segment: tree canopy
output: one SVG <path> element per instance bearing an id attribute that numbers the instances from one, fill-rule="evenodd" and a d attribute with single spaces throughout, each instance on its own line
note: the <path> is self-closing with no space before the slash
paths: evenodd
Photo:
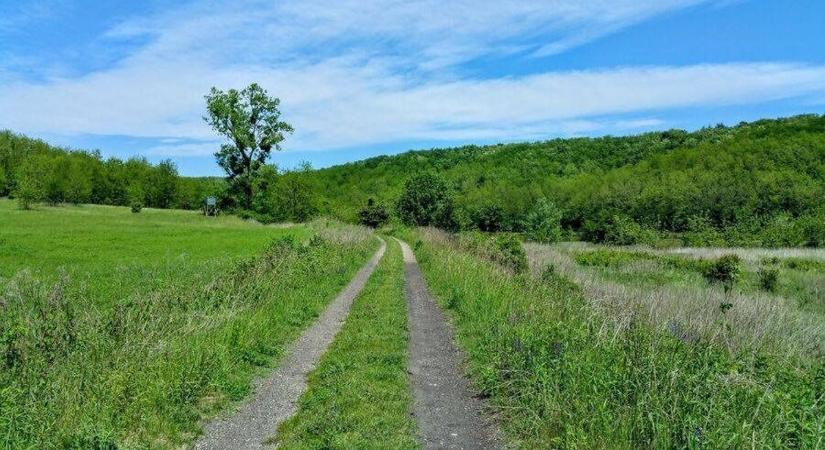
<path id="1" fill-rule="evenodd" d="M 229 142 L 223 145 L 215 155 L 218 163 L 226 173 L 231 187 L 240 194 L 244 208 L 251 208 L 254 195 L 254 178 L 273 150 L 281 150 L 280 144 L 293 129 L 288 123 L 280 120 L 279 99 L 268 95 L 267 91 L 254 83 L 240 91 L 231 88 L 225 92 L 213 87 L 206 97 L 207 115 L 203 118 L 215 131 L 225 136 Z"/>

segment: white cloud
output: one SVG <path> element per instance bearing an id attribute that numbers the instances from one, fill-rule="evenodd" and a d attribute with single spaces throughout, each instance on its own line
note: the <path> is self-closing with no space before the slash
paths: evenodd
<path id="1" fill-rule="evenodd" d="M 74 78 L 52 78 L 45 82 L 8 81 L 0 85 L 0 126 L 32 134 L 93 134 L 175 138 L 149 150 L 153 154 L 197 155 L 213 153 L 215 135 L 202 123 L 203 96 L 211 86 L 240 87 L 256 80 L 282 99 L 284 115 L 298 130 L 285 147 L 298 150 L 328 149 L 407 140 L 533 139 L 553 134 L 577 134 L 605 128 L 630 129 L 656 126 L 655 119 L 605 122 L 599 116 L 646 113 L 681 107 L 756 103 L 825 91 L 825 67 L 785 63 L 742 63 L 669 67 L 631 67 L 558 72 L 478 80 L 462 75 L 461 63 L 479 57 L 507 54 L 534 55 L 556 53 L 656 15 L 698 4 L 701 0 L 623 0 L 582 2 L 565 0 L 539 2 L 499 1 L 414 2 L 346 0 L 335 3 L 311 0 L 303 2 L 200 4 L 124 23 L 106 33 L 108 39 L 148 38 L 149 43 L 121 60 L 115 67 Z"/>

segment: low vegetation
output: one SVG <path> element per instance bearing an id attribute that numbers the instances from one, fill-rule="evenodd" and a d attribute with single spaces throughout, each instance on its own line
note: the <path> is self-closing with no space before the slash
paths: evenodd
<path id="1" fill-rule="evenodd" d="M 375 249 L 376 243 L 366 231 L 314 224 L 310 228 L 280 229 L 243 223 L 235 219 L 214 220 L 189 213 L 146 210 L 136 216 L 124 208 L 81 207 L 37 211 L 39 221 L 56 220 L 78 240 L 68 241 L 49 235 L 56 228 L 37 221 L 5 221 L 15 213 L 3 214 L 2 240 L 24 245 L 14 250 L 29 257 L 14 261 L 15 272 L 0 289 L 0 439 L 4 448 L 62 448 L 175 447 L 191 439 L 198 430 L 198 420 L 248 393 L 251 378 L 262 368 L 276 363 L 284 348 L 325 307 Z M 171 262 L 166 266 L 159 256 L 166 255 Z"/>
<path id="2" fill-rule="evenodd" d="M 409 449 L 418 448 L 415 438 L 415 426 L 409 413 L 412 400 L 406 369 L 407 361 L 407 321 L 403 279 L 404 268 L 399 245 L 393 241 L 388 243 L 385 256 L 363 291 L 356 299 L 345 325 L 323 357 L 317 370 L 310 376 L 308 389 L 301 399 L 299 412 L 280 427 L 278 438 L 279 448 L 380 448 Z"/>
<path id="3" fill-rule="evenodd" d="M 662 300 L 633 290 L 625 293 L 632 303 L 615 296 L 606 298 L 603 279 L 584 279 L 572 258 L 549 258 L 545 246 L 527 247 L 535 276 L 514 276 L 511 270 L 460 244 L 456 238 L 427 228 L 408 237 L 418 242 L 415 251 L 430 286 L 456 326 L 459 342 L 469 355 L 469 375 L 500 412 L 503 425 L 512 442 L 521 447 L 600 448 L 755 448 L 816 447 L 824 435 L 822 392 L 825 387 L 825 370 L 820 353 L 810 353 L 809 325 L 822 332 L 819 323 L 790 322 L 794 314 L 782 318 L 782 324 L 770 332 L 787 334 L 785 344 L 798 346 L 792 355 L 782 356 L 753 347 L 731 351 L 723 342 L 695 334 L 691 320 L 704 320 L 702 315 L 690 316 L 688 321 L 656 322 L 647 320 L 646 311 Z M 714 306 L 712 322 L 718 335 L 744 326 L 754 333 L 762 310 L 749 323 L 730 319 L 744 304 L 734 299 L 734 306 L 727 313 Z M 704 289 L 726 294 L 696 274 Z M 697 301 L 697 297 L 685 296 L 685 301 Z M 822 333 L 814 341 L 822 344 Z"/>

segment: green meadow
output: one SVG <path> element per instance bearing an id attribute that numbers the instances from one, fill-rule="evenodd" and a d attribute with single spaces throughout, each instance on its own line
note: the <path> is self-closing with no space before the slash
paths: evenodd
<path id="1" fill-rule="evenodd" d="M 0 448 L 170 448 L 191 441 L 199 431 L 201 421 L 248 395 L 251 379 L 264 368 L 275 365 L 285 349 L 343 287 L 377 247 L 377 241 L 360 228 L 321 222 L 296 227 L 280 228 L 249 223 L 233 217 L 206 218 L 194 212 L 149 210 L 134 215 L 128 208 L 91 206 L 39 207 L 32 211 L 19 211 L 9 201 L 1 201 L 0 234 L 3 281 L 0 292 Z"/>

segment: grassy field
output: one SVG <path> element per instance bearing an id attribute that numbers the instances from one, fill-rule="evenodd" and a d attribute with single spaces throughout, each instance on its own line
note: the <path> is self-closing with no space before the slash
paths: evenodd
<path id="1" fill-rule="evenodd" d="M 51 207 L 40 207 L 32 211 L 21 211 L 13 201 L 0 198 L 0 286 L 24 269 L 37 278 L 55 280 L 65 275 L 71 281 L 69 288 L 102 306 L 114 299 L 138 291 L 147 291 L 180 280 L 207 275 L 204 279 L 223 269 L 234 260 L 260 253 L 271 239 L 288 235 L 303 239 L 309 234 L 305 228 L 280 229 L 243 221 L 233 216 L 207 218 L 194 211 L 145 209 L 139 214 L 132 214 L 128 208 L 91 205 Z"/>
<path id="2" fill-rule="evenodd" d="M 377 244 L 365 230 L 321 223 L 286 229 L 259 226 L 232 218 L 207 219 L 188 212 L 146 210 L 136 215 L 123 208 L 80 206 L 18 211 L 5 201 L 0 204 L 0 240 L 3 244 L 2 259 L 4 280 L 0 300 L 0 448 L 173 448 L 191 439 L 199 430 L 198 421 L 248 394 L 250 379 L 262 368 L 276 363 L 285 346 L 317 315 L 368 258 Z"/>
<path id="3" fill-rule="evenodd" d="M 322 359 L 318 369 L 309 377 L 309 388 L 301 399 L 299 412 L 280 427 L 278 441 L 281 448 L 309 449 L 320 448 L 328 449 L 377 448 L 410 449 L 417 448 L 414 432 L 415 426 L 409 414 L 412 399 L 406 371 L 407 327 L 406 306 L 403 287 L 404 267 L 399 246 L 395 241 L 389 240 L 386 255 L 362 292 L 356 299 L 346 323 L 334 342 Z"/>
<path id="4" fill-rule="evenodd" d="M 515 274 L 486 250 L 476 251 L 453 237 L 433 230 L 420 230 L 409 236 L 431 289 L 456 325 L 459 342 L 469 356 L 469 375 L 499 411 L 504 430 L 514 446 L 532 448 L 817 448 L 825 435 L 823 396 L 825 389 L 825 365 L 821 356 L 810 352 L 803 340 L 789 356 L 742 345 L 734 352 L 725 343 L 726 333 L 742 337 L 759 333 L 753 322 L 731 322 L 715 304 L 717 339 L 692 335 L 691 321 L 669 329 L 664 323 L 648 320 L 646 310 L 664 311 L 645 301 L 657 300 L 639 291 L 624 291 L 597 285 L 599 278 L 579 276 L 546 255 L 555 249 L 528 248 L 533 271 Z M 795 328 L 801 323 L 785 322 L 784 335 L 810 339 L 812 331 Z M 620 301 L 623 297 L 603 297 L 618 292 L 628 292 L 634 303 Z M 743 308 L 736 302 L 730 312 Z M 781 337 L 779 328 L 770 337 Z M 785 338 L 781 345 L 789 345 L 792 340 Z"/>

